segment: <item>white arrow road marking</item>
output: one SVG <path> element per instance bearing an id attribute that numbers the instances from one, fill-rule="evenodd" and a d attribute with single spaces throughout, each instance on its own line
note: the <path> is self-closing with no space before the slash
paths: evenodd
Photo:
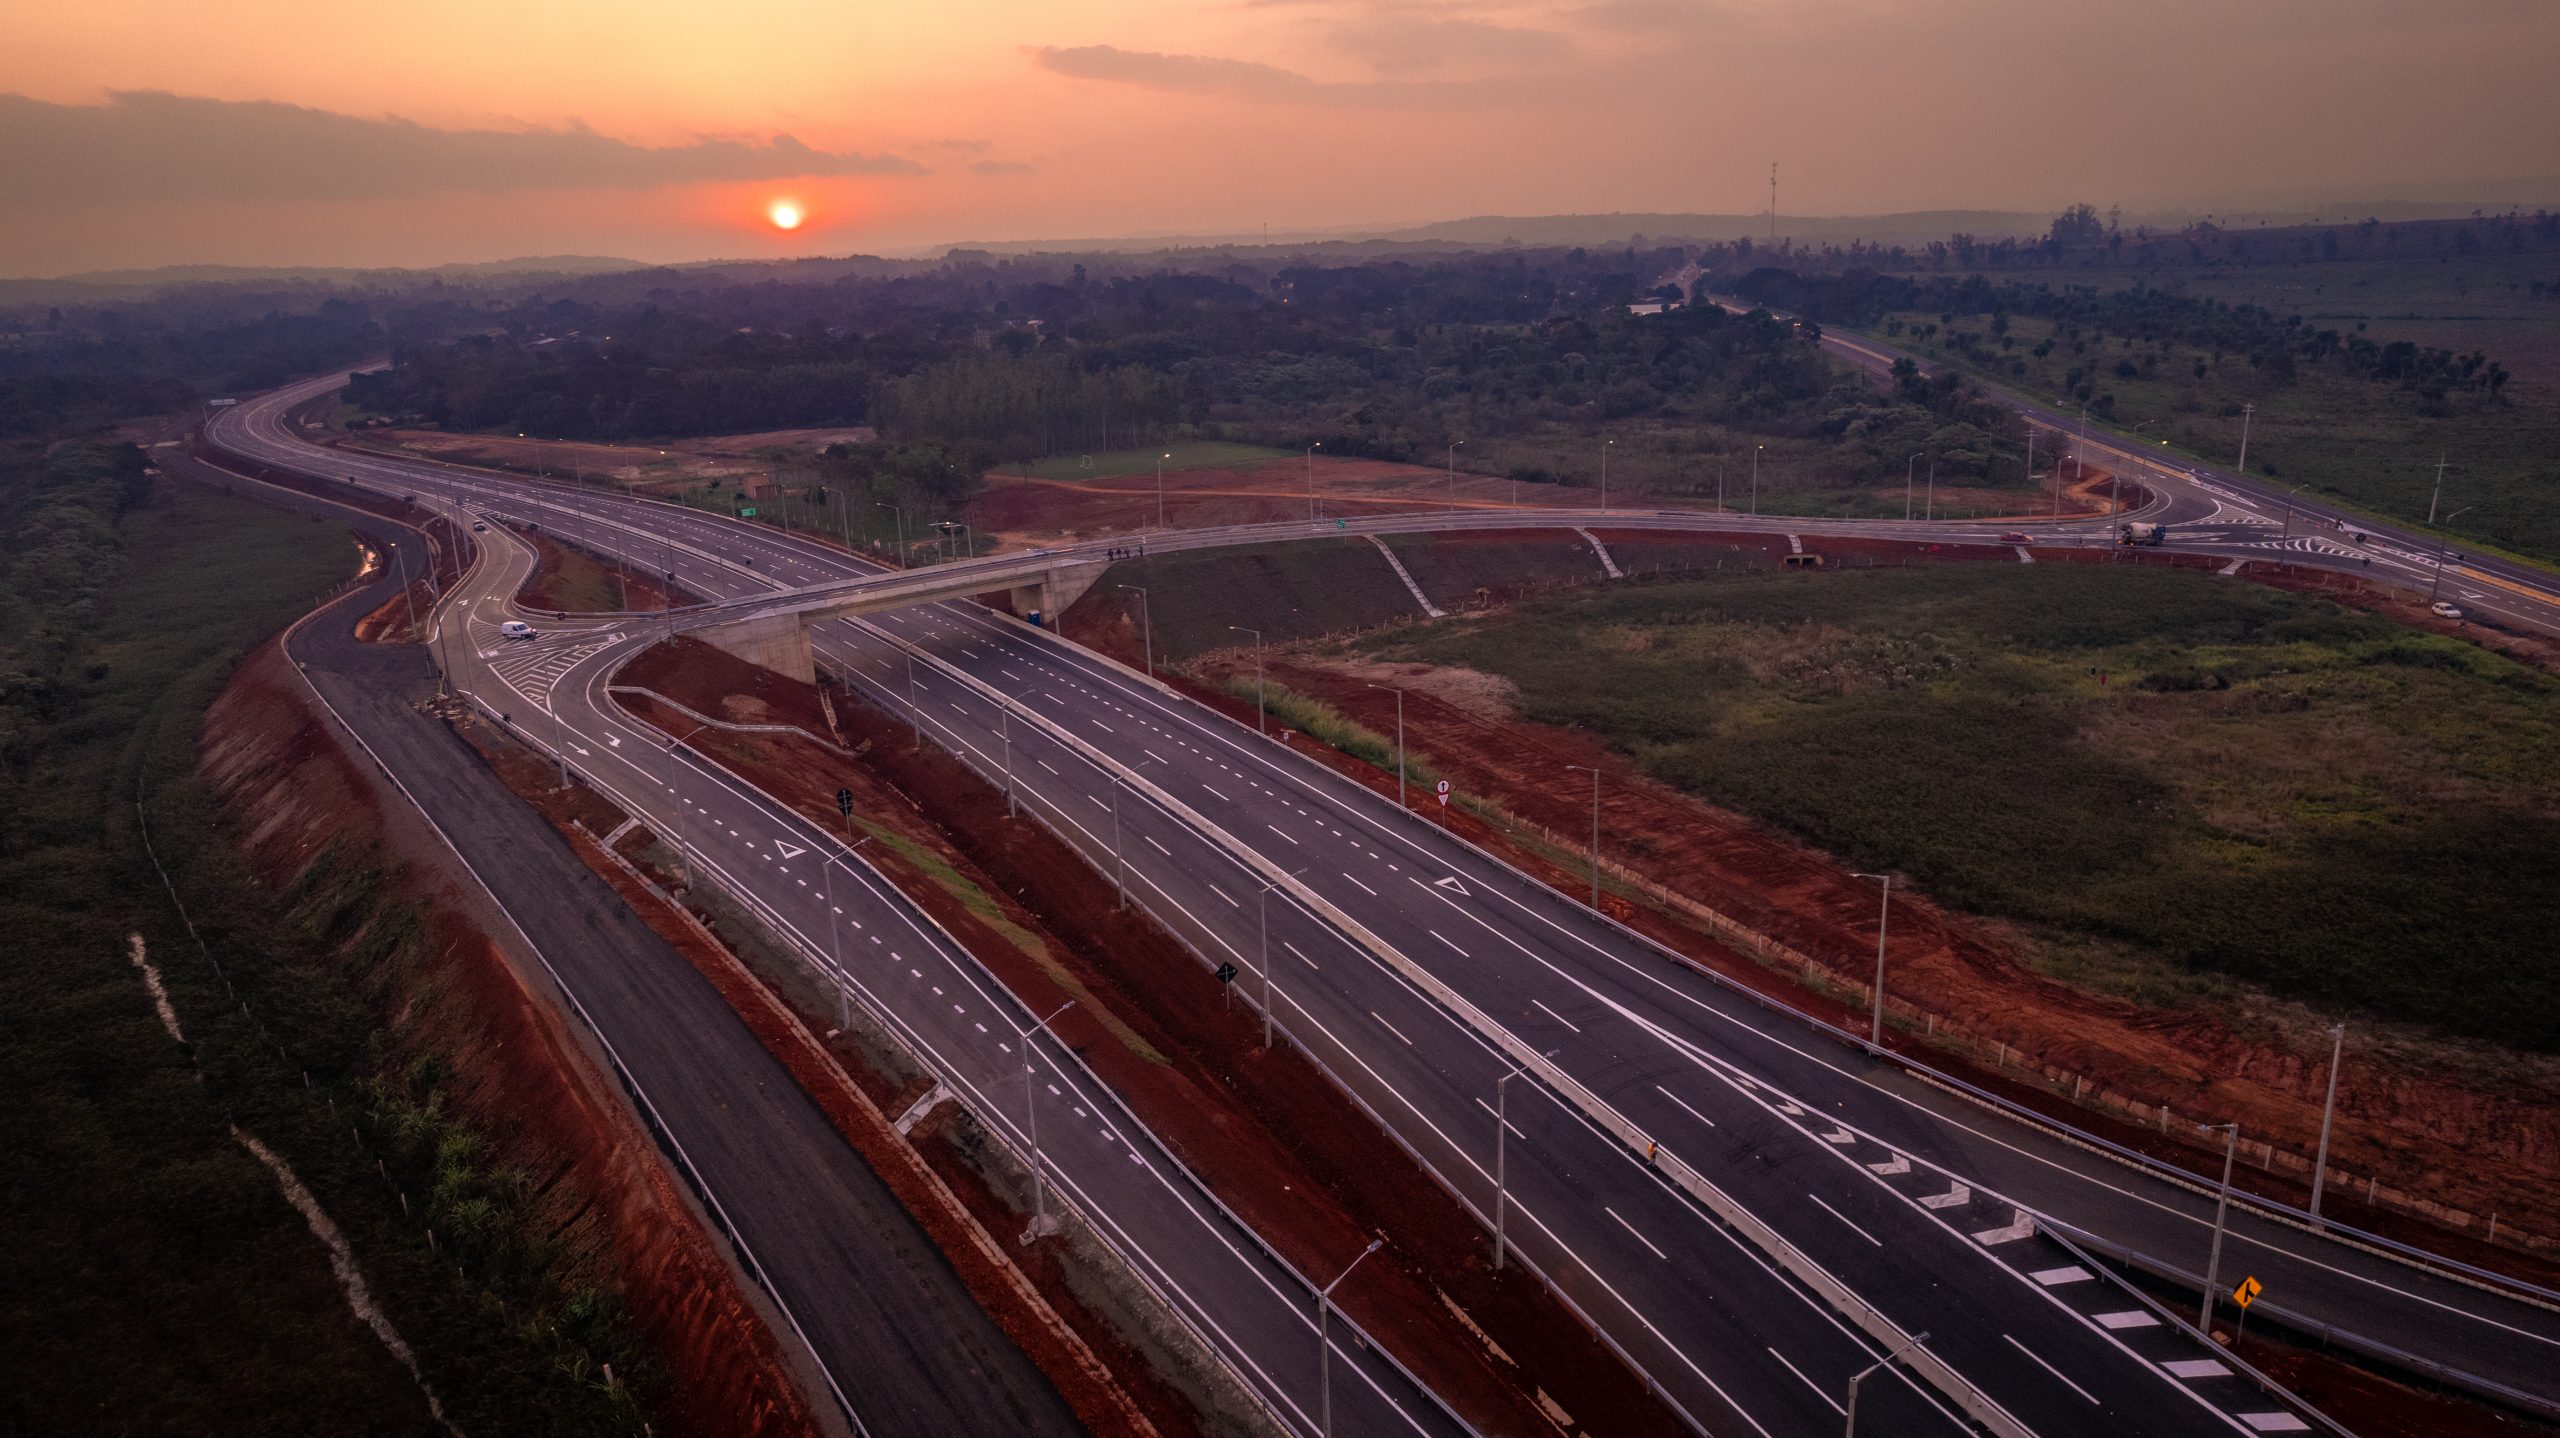
<path id="1" fill-rule="evenodd" d="M 1960 1182 L 1954 1182 L 1946 1193 L 1925 1197 L 1919 1200 L 1922 1206 L 1935 1210 L 1959 1206 L 1970 1202 L 1971 1191 L 1968 1186 Z"/>
<path id="2" fill-rule="evenodd" d="M 617 737 L 610 735 L 606 735 L 606 742 L 611 746 L 616 748 L 620 747 L 620 741 Z"/>
<path id="3" fill-rule="evenodd" d="M 1973 1236 L 1977 1242 L 1987 1246 L 1995 1246 L 2030 1237 L 2035 1233 L 2035 1223 L 2032 1216 L 2022 1209 L 2013 1209 L 2013 1221 L 2009 1226 L 1978 1231 Z"/>
<path id="4" fill-rule="evenodd" d="M 786 860 L 796 858 L 807 852 L 806 849 L 776 840 L 775 846 Z"/>
<path id="5" fill-rule="evenodd" d="M 1839 1128 L 1832 1132 L 1821 1136 L 1825 1142 L 1835 1145 L 1844 1146 L 1855 1142 L 1855 1135 L 1845 1128 Z"/>
<path id="6" fill-rule="evenodd" d="M 1889 1176 L 1910 1173 L 1911 1166 L 1907 1157 L 1896 1154 L 1888 1162 L 1868 1164 L 1870 1170 L 1880 1175 Z"/>

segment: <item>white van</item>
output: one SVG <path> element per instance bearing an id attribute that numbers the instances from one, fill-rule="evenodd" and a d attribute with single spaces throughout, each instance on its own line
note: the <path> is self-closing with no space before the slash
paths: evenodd
<path id="1" fill-rule="evenodd" d="M 502 637 L 509 640 L 529 640 L 537 637 L 537 632 L 529 625 L 521 621 L 508 620 L 501 623 L 500 630 Z"/>

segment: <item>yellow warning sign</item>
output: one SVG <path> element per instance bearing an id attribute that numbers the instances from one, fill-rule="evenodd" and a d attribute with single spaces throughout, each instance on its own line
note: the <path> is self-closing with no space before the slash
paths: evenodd
<path id="1" fill-rule="evenodd" d="M 2232 1299 L 2244 1312 L 2262 1292 L 2263 1284 L 2253 1276 L 2244 1278 L 2231 1294 Z"/>

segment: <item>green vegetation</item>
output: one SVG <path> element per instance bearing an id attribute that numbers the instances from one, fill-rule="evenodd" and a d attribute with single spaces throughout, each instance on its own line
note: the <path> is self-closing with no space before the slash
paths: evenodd
<path id="1" fill-rule="evenodd" d="M 1361 646 L 1385 657 L 1478 667 L 1514 681 L 1527 718 L 1594 730 L 1663 780 L 1804 837 L 1855 865 L 1908 873 L 1950 905 L 2028 924 L 2053 950 L 2126 945 L 2194 973 L 2243 978 L 2280 993 L 2535 1048 L 2560 1044 L 2560 974 L 2531 960 L 2560 922 L 2560 681 L 2480 650 L 2316 601 L 2179 570 L 2049 565 L 2013 570 L 1884 568 L 1817 577 L 1743 573 L 1555 596 L 1485 620 L 1394 632 Z"/>
<path id="2" fill-rule="evenodd" d="M 1391 775 L 1397 774 L 1398 759 L 1395 739 L 1358 723 L 1327 702 L 1275 682 L 1262 685 L 1264 707 L 1272 722 L 1311 736 L 1337 750 Z M 1404 776 L 1408 784 L 1426 790 L 1437 784 L 1441 776 L 1419 752 L 1408 749 L 1404 759 Z M 1228 676 L 1220 686 L 1236 698 L 1251 701 L 1257 694 L 1257 682 L 1249 676 Z"/>
<path id="3" fill-rule="evenodd" d="M 207 491 L 149 480 L 131 448 L 72 444 L 0 456 L 0 925 L 13 944 L 0 987 L 0 1226 L 0 1428 L 13 1432 L 420 1432 L 431 1426 L 417 1383 L 347 1309 L 324 1251 L 263 1165 L 233 1140 L 233 1124 L 279 1153 L 350 1241 L 376 1301 L 415 1350 L 448 1415 L 466 1431 L 636 1432 L 634 1399 L 593 1379 L 600 1360 L 646 1382 L 614 1304 L 566 1278 L 573 1268 L 525 1222 L 537 1181 L 494 1164 L 489 1138 L 454 1120 L 434 1060 L 388 1069 L 377 1045 L 385 974 L 434 958 L 417 914 L 383 901 L 392 878 L 377 855 L 324 853 L 281 903 L 249 882 L 195 771 L 199 719 L 241 653 L 351 571 L 356 554 L 338 529 Z M 166 979 L 188 1046 L 163 1033 L 126 944 L 139 933 Z M 147 793 L 150 833 L 188 904 L 206 948 L 179 922 L 139 840 L 135 795 Z"/>
<path id="4" fill-rule="evenodd" d="M 1161 456 L 1167 470 L 1240 466 L 1266 460 L 1291 457 L 1287 450 L 1221 441 L 1173 441 L 1161 447 L 1113 451 L 1088 455 L 1062 455 L 1041 460 L 998 465 L 998 473 L 1043 479 L 1073 481 L 1152 474 Z"/>

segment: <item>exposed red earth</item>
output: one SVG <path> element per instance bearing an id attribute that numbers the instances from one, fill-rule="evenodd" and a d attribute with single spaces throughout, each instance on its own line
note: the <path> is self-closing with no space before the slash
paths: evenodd
<path id="1" fill-rule="evenodd" d="M 838 695 L 833 706 L 857 759 L 792 735 L 703 733 L 694 744 L 819 823 L 835 824 L 834 789 L 851 787 L 864 820 L 930 850 L 995 902 L 1002 925 L 879 844 L 865 854 L 1034 1007 L 1078 1001 L 1060 1022 L 1063 1035 L 1183 1162 L 1294 1263 L 1314 1269 L 1381 1233 L 1390 1240 L 1377 1276 L 1344 1288 L 1347 1312 L 1394 1343 L 1399 1358 L 1487 1433 L 1553 1433 L 1540 1393 L 1589 1433 L 1674 1433 L 1678 1424 L 1613 1357 L 1517 1268 L 1495 1274 L 1479 1227 L 1294 1049 L 1261 1050 L 1258 1020 L 1242 1005 L 1230 1010 L 1202 964 L 1141 915 L 1116 909 L 1111 891 L 1083 860 L 1029 820 L 1006 818 L 1002 796 L 937 748 L 916 752 L 897 717 Z M 703 713 L 830 733 L 817 691 L 683 640 L 654 648 L 624 671 L 624 683 L 658 690 Z M 983 1220 L 997 1232 L 1020 1227 L 1022 1215 L 1007 1208 Z M 624 696 L 644 717 L 654 705 Z M 884 1108 L 912 1096 L 883 1095 Z"/>
<path id="2" fill-rule="evenodd" d="M 244 664 L 206 716 L 203 766 L 254 869 L 273 890 L 286 891 L 320 852 L 380 853 L 398 876 L 384 898 L 421 904 L 437 962 L 383 995 L 385 1062 L 395 1068 L 430 1051 L 451 1066 L 447 1091 L 496 1143 L 495 1160 L 557 1175 L 541 1202 L 560 1239 L 597 1254 L 595 1281 L 612 1285 L 670 1378 L 664 1413 L 676 1431 L 703 1435 L 808 1433 L 819 1427 L 772 1336 L 738 1287 L 726 1260 L 697 1222 L 615 1085 L 590 1062 L 562 1018 L 473 923 L 468 905 L 440 878 L 440 855 L 421 824 L 393 810 L 364 767 L 347 758 L 294 679 L 278 645 L 268 644 Z"/>

